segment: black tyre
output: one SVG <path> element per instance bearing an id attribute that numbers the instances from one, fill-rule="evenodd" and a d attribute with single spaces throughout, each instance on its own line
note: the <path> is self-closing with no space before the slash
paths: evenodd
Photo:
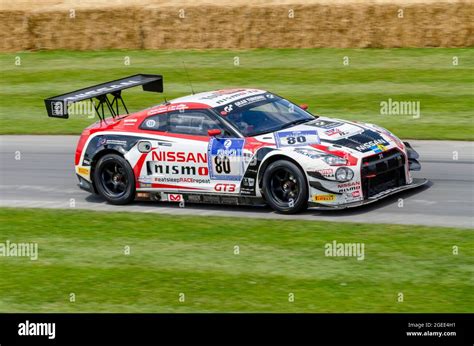
<path id="1" fill-rule="evenodd" d="M 133 201 L 135 197 L 135 179 L 133 171 L 130 165 L 122 156 L 115 154 L 108 154 L 100 158 L 95 167 L 94 174 L 94 182 L 99 194 L 105 198 L 109 203 L 119 205 L 127 204 Z"/>
<path id="2" fill-rule="evenodd" d="M 286 160 L 279 160 L 270 164 L 266 169 L 263 176 L 263 190 L 264 196 L 268 204 L 277 212 L 287 214 L 297 213 L 307 208 L 308 204 L 308 187 L 304 174 L 298 166 L 291 162 Z"/>

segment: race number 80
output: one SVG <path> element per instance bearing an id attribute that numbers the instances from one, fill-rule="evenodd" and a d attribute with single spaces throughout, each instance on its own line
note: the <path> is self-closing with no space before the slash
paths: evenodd
<path id="1" fill-rule="evenodd" d="M 300 131 L 286 131 L 276 132 L 274 136 L 275 136 L 275 140 L 277 147 L 294 146 L 302 146 L 314 144 L 319 144 L 320 140 L 318 134 L 316 130 L 304 130 Z"/>
<path id="2" fill-rule="evenodd" d="M 211 180 L 240 180 L 243 173 L 243 163 L 242 156 L 245 140 L 240 138 L 213 138 L 210 139 L 208 152 L 209 158 L 209 171 Z"/>
<path id="3" fill-rule="evenodd" d="M 306 141 L 306 137 L 301 135 L 296 137 L 292 136 L 286 137 L 287 144 L 292 145 L 298 143 L 305 143 Z"/>
<path id="4" fill-rule="evenodd" d="M 229 157 L 225 156 L 218 156 L 214 157 L 214 164 L 215 172 L 219 174 L 230 174 L 231 172 L 231 166 Z"/>

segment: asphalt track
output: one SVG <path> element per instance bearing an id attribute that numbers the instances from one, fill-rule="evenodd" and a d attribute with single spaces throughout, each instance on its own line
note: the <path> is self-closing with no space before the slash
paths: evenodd
<path id="1" fill-rule="evenodd" d="M 373 204 L 358 208 L 338 211 L 318 211 L 312 210 L 296 215 L 279 215 L 267 207 L 251 207 L 193 204 L 188 204 L 183 208 L 171 203 L 141 202 L 126 206 L 116 206 L 110 205 L 100 198 L 78 189 L 74 169 L 74 155 L 77 136 L 0 136 L 0 207 L 11 207 L 81 209 L 178 214 L 192 214 L 208 216 L 219 216 L 319 220 L 347 222 L 359 222 L 426 225 L 433 226 L 449 226 L 467 228 L 473 228 L 474 194 L 474 142 L 436 141 L 409 141 L 421 156 L 422 172 L 416 172 L 414 176 L 427 178 L 431 181 L 427 186 L 399 194 Z"/>

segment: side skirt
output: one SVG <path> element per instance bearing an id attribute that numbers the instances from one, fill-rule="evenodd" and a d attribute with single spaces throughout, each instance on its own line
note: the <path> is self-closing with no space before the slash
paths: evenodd
<path id="1" fill-rule="evenodd" d="M 137 189 L 136 198 L 137 200 L 146 201 L 156 201 L 173 202 L 178 203 L 183 201 L 186 203 L 214 204 L 231 205 L 263 206 L 267 204 L 264 199 L 259 197 L 235 196 L 230 195 L 228 196 L 212 194 L 201 194 L 185 192 L 186 193 L 175 192 L 151 191 L 149 190 L 145 191 Z"/>

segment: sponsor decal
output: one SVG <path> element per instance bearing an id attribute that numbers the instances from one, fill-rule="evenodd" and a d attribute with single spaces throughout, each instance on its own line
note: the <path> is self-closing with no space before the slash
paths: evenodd
<path id="1" fill-rule="evenodd" d="M 89 98 L 97 94 L 102 94 L 109 93 L 124 86 L 128 86 L 138 84 L 140 83 L 140 81 L 130 80 L 129 81 L 125 81 L 115 85 L 105 86 L 107 87 L 102 87 L 98 89 L 91 90 L 86 92 L 74 95 L 66 98 L 65 100 L 73 100 L 73 101 L 77 99 L 86 97 Z"/>
<path id="2" fill-rule="evenodd" d="M 125 146 L 127 145 L 127 141 L 125 140 L 107 139 L 106 137 L 100 137 L 97 142 L 97 147 L 99 147 L 105 145 L 116 145 Z"/>
<path id="3" fill-rule="evenodd" d="M 235 109 L 246 107 L 255 103 L 261 102 L 273 98 L 273 94 L 270 98 L 270 95 L 263 95 L 259 90 L 259 95 L 250 96 L 238 99 L 239 100 L 229 100 L 229 102 L 223 102 L 228 104 L 224 106 L 224 105 L 219 106 L 222 102 L 220 101 L 216 101 L 217 105 L 218 103 L 218 111 L 220 111 L 220 114 L 225 116 L 233 112 L 237 110 Z M 240 94 L 239 94 L 239 96 L 245 96 Z M 253 94 L 255 93 L 250 93 Z"/>
<path id="4" fill-rule="evenodd" d="M 247 169 L 241 182 L 239 193 L 242 195 L 256 196 L 256 186 L 258 182 L 257 177 L 258 169 L 265 156 L 272 151 L 276 149 L 273 148 L 263 147 L 256 150 L 255 153 L 248 164 Z"/>
<path id="5" fill-rule="evenodd" d="M 313 195 L 313 201 L 324 201 L 326 202 L 331 201 L 335 201 L 336 199 L 336 195 L 332 194 L 315 194 L 317 195 Z"/>
<path id="6" fill-rule="evenodd" d="M 358 197 L 355 197 L 351 195 L 353 194 L 349 193 L 345 193 L 343 194 L 345 198 L 345 202 L 349 202 L 347 203 L 358 201 L 362 198 Z"/>
<path id="7" fill-rule="evenodd" d="M 168 151 L 158 151 L 154 150 L 156 151 L 152 151 L 152 161 L 174 162 L 197 163 L 207 163 L 207 153 L 180 152 Z"/>
<path id="8" fill-rule="evenodd" d="M 370 148 L 376 153 L 380 153 L 386 151 L 387 149 L 384 145 L 380 144 L 378 144 Z M 383 158 L 383 157 L 384 156 L 380 157 Z"/>
<path id="9" fill-rule="evenodd" d="M 151 183 L 152 181 L 152 177 L 146 176 L 139 176 L 138 181 L 141 183 Z"/>
<path id="10" fill-rule="evenodd" d="M 257 155 L 254 155 L 250 157 L 244 157 L 244 158 L 247 162 L 249 159 L 249 164 L 248 162 L 249 167 L 256 168 L 258 166 L 259 162 Z"/>
<path id="11" fill-rule="evenodd" d="M 345 132 L 341 130 L 338 128 L 335 128 L 328 130 L 324 132 L 326 135 L 331 136 L 336 135 L 343 136 L 348 134 L 348 132 Z"/>
<path id="12" fill-rule="evenodd" d="M 179 202 L 183 201 L 183 195 L 181 194 L 168 194 L 167 197 L 168 197 L 168 201 L 171 202 Z"/>
<path id="13" fill-rule="evenodd" d="M 352 197 L 360 197 L 361 195 L 361 194 L 360 190 L 358 190 L 351 193 Z"/>
<path id="14" fill-rule="evenodd" d="M 338 188 L 344 188 L 356 186 L 360 187 L 360 182 L 358 181 L 354 181 L 356 182 L 348 182 L 340 184 L 337 185 Z"/>
<path id="15" fill-rule="evenodd" d="M 221 105 L 229 103 L 237 99 L 247 96 L 255 94 L 261 94 L 262 92 L 261 90 L 249 89 L 251 90 L 234 89 L 229 90 L 223 90 L 211 93 L 210 95 L 200 98 L 203 100 L 213 100 L 217 105 Z"/>
<path id="16" fill-rule="evenodd" d="M 148 183 L 139 183 L 139 186 L 142 188 L 151 188 L 152 186 L 152 184 Z"/>
<path id="17" fill-rule="evenodd" d="M 239 100 L 233 103 L 237 107 L 243 107 L 248 105 L 249 104 L 256 102 L 262 101 L 266 99 L 266 96 L 264 95 L 259 95 L 251 97 L 250 97 Z"/>
<path id="18" fill-rule="evenodd" d="M 290 147 L 301 146 L 305 146 L 313 144 L 320 144 L 320 139 L 316 130 L 303 130 L 301 131 L 287 131 L 277 132 L 274 134 L 277 147 L 285 147 L 292 146 Z"/>
<path id="19" fill-rule="evenodd" d="M 404 145 L 402 141 L 392 133 L 389 131 L 383 128 L 381 128 L 377 126 L 375 126 L 375 131 L 376 131 L 381 134 L 383 134 L 387 136 L 393 141 L 394 141 L 399 148 L 403 150 L 404 150 Z"/>
<path id="20" fill-rule="evenodd" d="M 210 179 L 195 178 L 191 177 L 185 178 L 186 177 L 181 177 L 178 182 L 181 183 L 185 183 L 202 184 L 200 183 L 208 184 L 210 183 Z"/>
<path id="21" fill-rule="evenodd" d="M 52 102 L 51 107 L 51 112 L 53 116 L 62 116 L 64 115 L 63 106 L 63 102 L 61 101 L 55 101 L 57 102 Z"/>
<path id="22" fill-rule="evenodd" d="M 356 147 L 357 150 L 363 152 L 374 150 L 374 148 L 379 148 L 380 151 L 382 151 L 383 150 L 378 147 L 378 145 L 382 145 L 383 149 L 385 145 L 389 145 L 389 143 L 385 140 L 382 138 L 378 139 L 376 139 L 365 143 Z"/>
<path id="23" fill-rule="evenodd" d="M 240 192 L 241 195 L 250 196 L 254 196 L 255 194 L 255 189 L 253 188 L 249 188 L 241 187 Z"/>
<path id="24" fill-rule="evenodd" d="M 255 179 L 253 178 L 244 177 L 242 181 L 242 185 L 247 187 L 251 187 L 255 186 Z"/>
<path id="25" fill-rule="evenodd" d="M 338 192 L 349 192 L 353 191 L 360 190 L 361 186 L 361 183 L 357 181 L 358 182 L 351 182 L 340 184 L 337 185 L 338 189 Z"/>
<path id="26" fill-rule="evenodd" d="M 78 173 L 84 175 L 89 175 L 89 171 L 90 172 L 88 168 L 80 167 L 78 169 Z"/>
<path id="27" fill-rule="evenodd" d="M 186 175 L 197 176 L 195 175 L 203 176 L 207 176 L 209 172 L 208 167 L 204 166 L 199 167 L 188 165 L 172 165 L 164 164 L 159 161 L 148 161 L 147 164 L 147 173 L 150 175 L 157 175 L 157 174 L 161 175 L 165 174 L 166 175 Z"/>
<path id="28" fill-rule="evenodd" d="M 155 183 L 182 183 L 203 184 L 210 184 L 210 179 L 203 178 L 187 177 L 175 177 L 177 178 L 171 177 L 153 177 L 152 180 Z"/>
<path id="29" fill-rule="evenodd" d="M 189 108 L 186 104 L 173 104 L 171 105 L 161 105 L 157 107 L 150 110 L 147 114 L 148 115 L 152 115 L 167 112 L 178 110 L 179 111 L 183 111 Z"/>
<path id="30" fill-rule="evenodd" d="M 127 141 L 122 140 L 118 140 L 108 139 L 107 141 L 106 139 L 106 144 L 116 145 L 120 145 L 123 146 L 127 145 Z"/>
<path id="31" fill-rule="evenodd" d="M 308 125 L 324 129 L 330 129 L 343 125 L 343 123 L 334 121 L 326 120 L 320 120 L 318 119 L 311 122 L 309 122 L 305 125 Z"/>
<path id="32" fill-rule="evenodd" d="M 124 125 L 128 126 L 133 125 L 137 122 L 138 119 L 124 119 Z"/>
<path id="33" fill-rule="evenodd" d="M 236 185 L 234 184 L 224 184 L 220 183 L 222 184 L 216 184 L 214 188 L 215 191 L 222 192 L 235 192 L 236 190 Z"/>
<path id="34" fill-rule="evenodd" d="M 151 128 L 155 127 L 156 123 L 156 121 L 152 119 L 148 119 L 150 120 L 147 120 L 145 124 L 147 126 L 145 127 L 149 127 Z"/>
<path id="35" fill-rule="evenodd" d="M 244 171 L 243 148 L 245 141 L 244 139 L 236 138 L 220 138 L 212 137 L 209 142 L 208 151 L 208 167 L 211 180 L 241 180 Z"/>
<path id="36" fill-rule="evenodd" d="M 99 147 L 106 144 L 107 140 L 105 137 L 100 137 L 97 142 L 97 147 Z"/>
<path id="37" fill-rule="evenodd" d="M 173 175 L 196 176 L 206 176 L 210 173 L 207 165 L 208 157 L 206 153 L 181 152 L 167 151 L 155 151 L 157 150 L 151 152 L 151 161 L 147 161 L 147 175 Z M 168 162 L 175 163 L 177 164 L 168 164 Z M 195 165 L 197 164 L 203 164 L 201 165 Z"/>
<path id="38" fill-rule="evenodd" d="M 322 170 L 317 170 L 317 172 L 326 177 L 330 177 L 334 175 L 334 170 L 332 169 L 320 169 Z"/>

